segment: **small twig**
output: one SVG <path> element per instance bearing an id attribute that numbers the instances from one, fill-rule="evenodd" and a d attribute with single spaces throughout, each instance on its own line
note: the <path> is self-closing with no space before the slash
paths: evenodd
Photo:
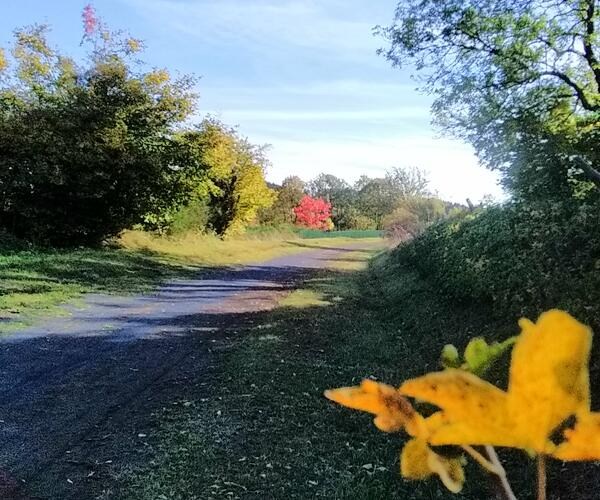
<path id="1" fill-rule="evenodd" d="M 506 496 L 507 500 L 517 500 L 508 481 L 507 477 L 506 472 L 499 459 L 493 446 L 486 445 L 485 448 L 487 454 L 488 454 L 490 461 L 499 472 L 496 473 L 499 479 L 503 491 Z"/>
<path id="2" fill-rule="evenodd" d="M 538 489 L 537 500 L 546 500 L 546 486 L 547 482 L 546 463 L 546 458 L 544 454 L 539 454 L 537 460 L 538 468 L 537 466 L 538 476 Z"/>

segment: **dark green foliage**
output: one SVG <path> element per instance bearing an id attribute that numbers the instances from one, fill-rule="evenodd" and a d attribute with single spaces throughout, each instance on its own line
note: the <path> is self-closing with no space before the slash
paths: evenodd
<path id="1" fill-rule="evenodd" d="M 413 266 L 424 276 L 433 282 L 446 298 L 456 301 L 492 304 L 496 314 L 515 316 L 526 314 L 535 317 L 537 313 L 552 307 L 565 308 L 582 320 L 600 312 L 597 305 L 600 298 L 600 275 L 597 268 L 600 263 L 600 211 L 597 203 L 582 203 L 549 201 L 535 204 L 510 203 L 504 206 L 492 207 L 473 214 L 466 214 L 433 225 L 423 234 L 411 242 L 397 248 L 389 258 Z"/>
<path id="2" fill-rule="evenodd" d="M 195 200 L 180 208 L 172 215 L 168 229 L 169 233 L 175 235 L 185 233 L 189 231 L 202 232 L 206 230 L 209 214 L 209 209 L 206 203 L 201 200 Z"/>
<path id="3" fill-rule="evenodd" d="M 186 195 L 182 187 L 183 165 L 174 166 L 174 144 L 169 134 L 174 125 L 184 120 L 192 109 L 193 97 L 188 79 L 173 83 L 166 72 L 136 73 L 129 59 L 135 47 L 125 50 L 107 38 L 101 47 L 96 45 L 88 67 L 79 68 L 47 47 L 44 28 L 36 27 L 17 32 L 14 52 L 16 59 L 14 73 L 5 78 L 0 89 L 0 227 L 30 241 L 61 246 L 95 244 L 137 222 L 148 212 L 168 209 Z"/>
<path id="4" fill-rule="evenodd" d="M 254 146 L 231 129 L 213 119 L 206 119 L 195 129 L 183 126 L 195 107 L 194 79 L 186 77 L 173 81 L 166 70 L 144 71 L 136 56 L 142 46 L 139 41 L 112 34 L 99 25 L 95 17 L 87 28 L 84 38 L 92 47 L 84 67 L 58 54 L 46 42 L 46 26 L 37 26 L 17 31 L 10 61 L 1 52 L 0 63 L 0 228 L 32 243 L 56 246 L 94 245 L 136 224 L 161 232 L 212 229 L 220 235 L 241 232 L 255 217 L 258 209 L 271 205 L 274 196 L 264 180 L 266 161 L 263 147 Z M 95 16 L 91 7 L 86 15 Z"/>

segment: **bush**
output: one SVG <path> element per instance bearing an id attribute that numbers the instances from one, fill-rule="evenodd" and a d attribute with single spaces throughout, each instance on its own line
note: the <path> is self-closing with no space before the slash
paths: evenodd
<path id="1" fill-rule="evenodd" d="M 88 68 L 78 68 L 74 62 L 50 49 L 45 39 L 46 29 L 40 26 L 17 32 L 10 73 L 1 78 L 0 97 L 0 227 L 30 241 L 59 246 L 94 244 L 138 222 L 149 212 L 169 209 L 188 193 L 183 188 L 183 168 L 172 168 L 174 153 L 171 130 L 192 112 L 194 97 L 188 80 L 173 82 L 165 71 L 135 73 L 133 58 L 140 45 L 134 40 L 118 40 L 104 33 L 95 40 Z"/>
<path id="2" fill-rule="evenodd" d="M 367 216 L 358 214 L 351 217 L 349 219 L 347 228 L 351 230 L 376 230 L 377 223 L 374 220 Z"/>
<path id="3" fill-rule="evenodd" d="M 172 215 L 168 229 L 168 232 L 173 235 L 177 235 L 186 233 L 192 231 L 200 233 L 205 231 L 208 222 L 209 214 L 209 208 L 204 200 L 196 200 L 180 208 Z"/>
<path id="4" fill-rule="evenodd" d="M 388 215 L 384 217 L 382 222 L 386 237 L 395 241 L 400 242 L 409 240 L 420 234 L 432 223 L 444 216 L 446 209 L 444 202 L 436 198 L 414 197 L 409 197 L 402 200 L 394 211 Z"/>
<path id="5" fill-rule="evenodd" d="M 553 307 L 563 308 L 585 319 L 600 311 L 598 304 L 600 297 L 600 232 L 600 207 L 595 203 L 576 203 L 569 201 L 539 203 L 535 205 L 513 203 L 485 209 L 475 214 L 465 214 L 432 225 L 420 236 L 394 250 L 390 259 L 413 266 L 424 276 L 434 281 L 436 286 L 449 300 L 492 303 L 498 314 L 525 314 L 534 316 L 541 311 Z"/>

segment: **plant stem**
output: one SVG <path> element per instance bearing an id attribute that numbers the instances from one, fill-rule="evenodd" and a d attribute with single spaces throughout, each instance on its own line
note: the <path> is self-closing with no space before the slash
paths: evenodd
<path id="1" fill-rule="evenodd" d="M 478 463 L 486 470 L 491 473 L 497 475 L 499 475 L 503 472 L 500 470 L 480 453 L 472 447 L 468 445 L 463 445 L 462 448 L 467 453 Z"/>
<path id="2" fill-rule="evenodd" d="M 546 458 L 544 454 L 539 454 L 537 462 L 538 466 L 537 468 L 538 472 L 538 489 L 537 500 L 546 500 L 546 485 L 547 481 L 546 464 Z"/>
<path id="3" fill-rule="evenodd" d="M 486 452 L 488 455 L 491 463 L 497 471 L 496 474 L 499 479 L 500 484 L 505 495 L 507 500 L 517 500 L 508 481 L 505 469 L 503 467 L 493 446 L 486 445 L 485 448 Z"/>

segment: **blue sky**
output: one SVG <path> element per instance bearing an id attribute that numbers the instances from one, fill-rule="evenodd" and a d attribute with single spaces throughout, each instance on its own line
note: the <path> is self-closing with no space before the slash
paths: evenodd
<path id="1" fill-rule="evenodd" d="M 458 141 L 439 137 L 430 125 L 430 98 L 417 92 L 409 71 L 394 69 L 374 51 L 384 43 L 372 35 L 372 26 L 390 24 L 396 0 L 97 0 L 93 4 L 104 21 L 113 29 L 124 29 L 146 42 L 145 61 L 151 66 L 168 68 L 172 73 L 194 74 L 201 77 L 198 86 L 200 97 L 199 115 L 211 112 L 238 129 L 253 142 L 271 144 L 269 156 L 273 164 L 266 176 L 277 183 L 288 175 L 297 175 L 307 180 L 321 172 L 331 173 L 352 182 L 361 175 L 380 176 L 391 166 L 418 166 L 428 171 L 432 188 L 445 198 L 457 201 L 478 200 L 486 194 L 502 197 L 494 174 L 480 167 L 470 147 Z M 77 0 L 4 0 L 0 25 L 0 45 L 7 45 L 14 27 L 44 21 L 52 26 L 51 42 L 65 52 L 78 57 L 82 32 L 81 11 L 86 2 Z"/>

